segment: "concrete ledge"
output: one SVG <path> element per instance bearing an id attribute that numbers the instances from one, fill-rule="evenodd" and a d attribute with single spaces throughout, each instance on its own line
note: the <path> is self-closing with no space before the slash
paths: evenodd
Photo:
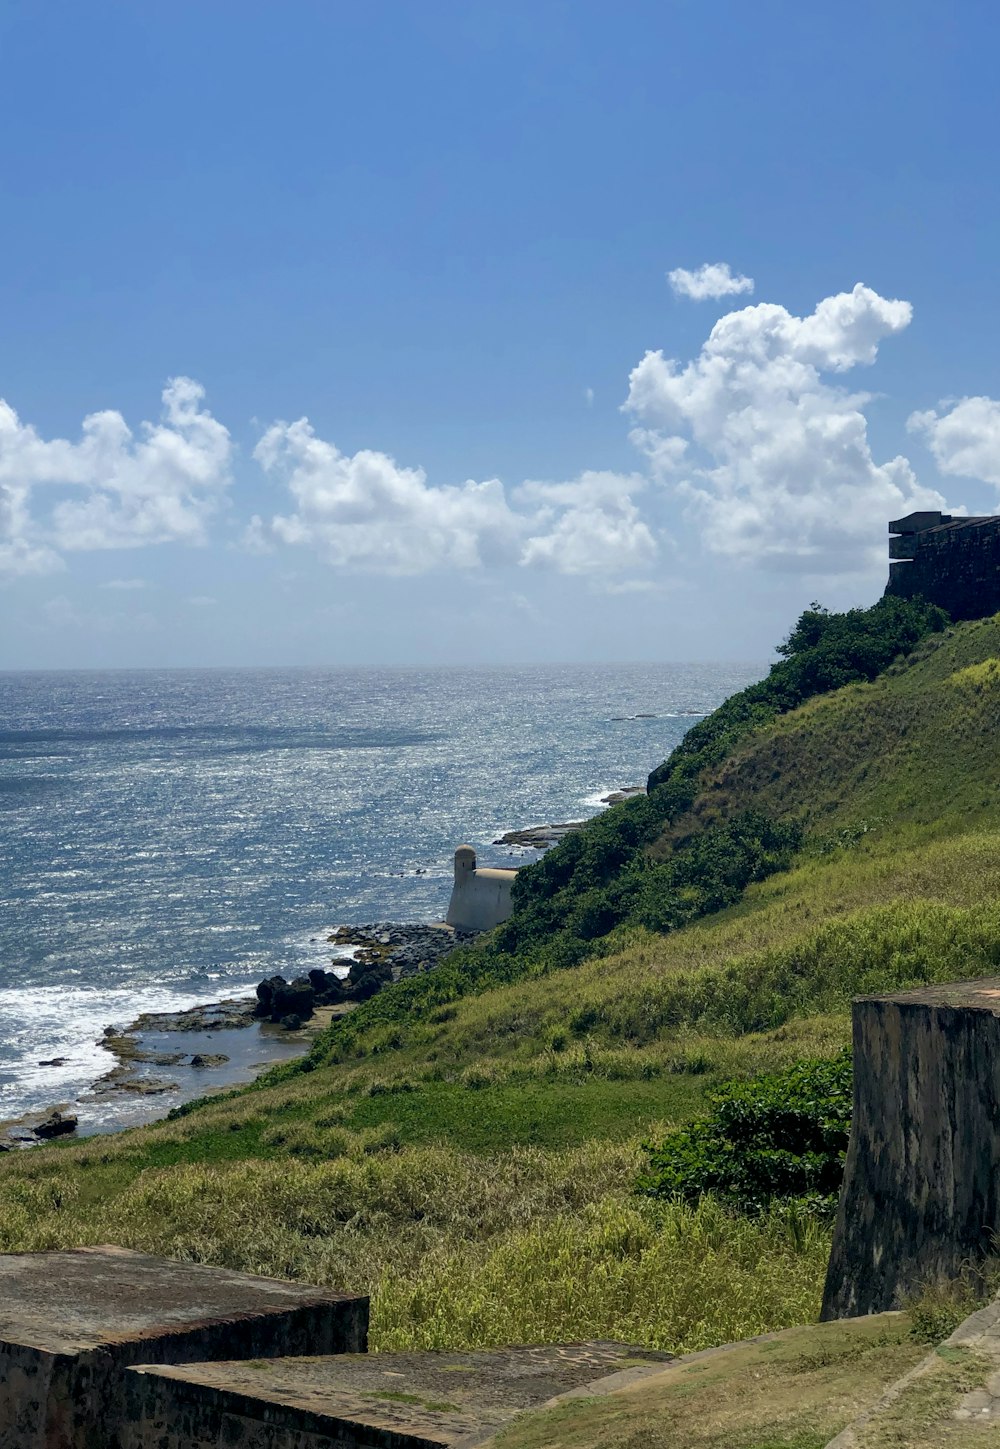
<path id="1" fill-rule="evenodd" d="M 121 1449 L 190 1449 L 217 1443 L 261 1449 L 463 1449 L 482 1443 L 520 1412 L 545 1405 L 579 1388 L 594 1394 L 607 1379 L 617 1389 L 643 1373 L 660 1371 L 672 1356 L 625 1345 L 599 1341 L 566 1346 L 494 1349 L 475 1352 L 354 1355 L 160 1367 L 138 1366 L 128 1374 L 128 1425 Z"/>
<path id="2" fill-rule="evenodd" d="M 0 1449 L 104 1449 L 117 1443 L 123 1408 L 123 1373 L 130 1364 L 216 1359 L 238 1355 L 254 1358 L 315 1352 L 363 1352 L 367 1344 L 368 1299 L 327 1290 L 159 1258 L 110 1246 L 54 1253 L 0 1255 Z"/>

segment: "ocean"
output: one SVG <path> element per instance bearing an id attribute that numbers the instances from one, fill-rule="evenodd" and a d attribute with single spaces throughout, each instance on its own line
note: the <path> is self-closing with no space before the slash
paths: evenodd
<path id="1" fill-rule="evenodd" d="M 143 1010 L 172 1010 L 249 992 L 266 975 L 294 976 L 330 960 L 326 936 L 339 923 L 440 920 L 448 904 L 455 846 L 470 842 L 485 864 L 521 864 L 535 855 L 492 844 L 507 829 L 579 819 L 599 809 L 602 794 L 642 782 L 697 718 L 764 672 L 765 665 L 614 665 L 348 670 L 304 669 L 0 673 L 0 1118 L 77 1097 L 112 1064 L 98 1042 L 105 1024 L 125 1025 Z"/>

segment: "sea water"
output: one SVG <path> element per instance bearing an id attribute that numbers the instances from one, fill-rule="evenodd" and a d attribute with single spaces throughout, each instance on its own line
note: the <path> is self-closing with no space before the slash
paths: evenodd
<path id="1" fill-rule="evenodd" d="M 320 671 L 307 669 L 0 673 L 0 1118 L 78 1095 L 113 1063 L 97 1044 L 105 1024 L 127 1024 L 139 1011 L 176 1009 L 247 992 L 265 975 L 295 976 L 330 959 L 326 935 L 340 923 L 441 920 L 448 905 L 455 847 L 472 843 L 484 863 L 517 865 L 534 856 L 492 844 L 505 830 L 587 817 L 611 789 L 642 783 L 697 718 L 763 672 L 764 665 L 611 665 Z"/>

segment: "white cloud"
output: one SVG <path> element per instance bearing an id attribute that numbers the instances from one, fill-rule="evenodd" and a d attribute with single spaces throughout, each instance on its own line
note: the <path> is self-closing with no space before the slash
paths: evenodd
<path id="1" fill-rule="evenodd" d="M 566 574 L 602 574 L 646 569 L 655 559 L 659 549 L 650 527 L 641 517 L 632 495 L 645 487 L 645 480 L 638 475 L 622 475 L 610 472 L 585 472 L 575 481 L 563 483 L 525 482 L 516 491 L 517 501 L 535 505 L 531 535 L 525 542 L 521 556 L 521 564 L 551 566 Z"/>
<path id="2" fill-rule="evenodd" d="M 490 564 L 551 567 L 562 573 L 613 572 L 647 565 L 656 554 L 656 542 L 630 496 L 645 480 L 608 473 L 586 473 L 573 482 L 526 482 L 513 491 L 514 508 L 499 479 L 444 486 L 430 484 L 423 469 L 402 466 L 385 453 L 365 449 L 349 457 L 318 436 L 304 418 L 293 424 L 277 423 L 264 434 L 253 454 L 266 472 L 284 479 L 295 502 L 294 512 L 274 516 L 268 529 L 255 517 L 245 536 L 245 547 L 264 548 L 269 537 L 284 543 L 311 545 L 332 564 L 394 574 L 416 574 L 438 569 L 472 570 Z"/>
<path id="3" fill-rule="evenodd" d="M 56 552 L 129 547 L 165 542 L 204 543 L 208 521 L 216 511 L 229 480 L 231 445 L 228 430 L 200 406 L 205 390 L 189 378 L 170 379 L 162 394 L 163 415 L 159 424 L 145 423 L 137 440 L 117 410 L 94 413 L 84 419 L 80 441 L 44 440 L 30 424 L 23 423 L 10 406 L 0 400 L 0 567 L 12 572 L 38 571 L 56 566 Z M 54 487 L 64 491 L 46 505 L 45 490 Z M 65 489 L 82 496 L 65 496 Z"/>
<path id="4" fill-rule="evenodd" d="M 273 546 L 269 539 L 266 525 L 260 515 L 254 514 L 243 531 L 239 541 L 239 546 L 249 553 L 261 555 L 271 553 Z"/>
<path id="5" fill-rule="evenodd" d="M 218 601 L 215 597 L 204 595 L 197 595 L 193 596 L 189 596 L 186 601 L 190 605 L 196 607 L 211 607 L 217 605 Z"/>
<path id="6" fill-rule="evenodd" d="M 30 491 L 26 486 L 0 480 L 0 578 L 52 573 L 64 567 L 60 556 L 39 538 L 39 532 L 28 506 Z M 0 440 L 3 436 L 5 406 L 0 399 Z"/>
<path id="7" fill-rule="evenodd" d="M 253 455 L 267 472 L 284 477 L 295 501 L 295 512 L 272 519 L 271 533 L 286 544 L 312 544 L 333 564 L 395 574 L 416 574 L 440 567 L 469 569 L 511 554 L 520 526 L 508 506 L 500 480 L 432 487 L 421 468 L 401 467 L 386 453 L 363 449 L 350 457 L 317 436 L 306 418 L 290 424 L 276 423 L 263 435 Z"/>
<path id="8" fill-rule="evenodd" d="M 631 374 L 627 407 L 642 425 L 631 434 L 658 478 L 675 491 L 701 526 L 706 547 L 733 558 L 814 573 L 856 572 L 883 559 L 886 519 L 918 507 L 942 507 L 941 495 L 919 485 L 907 460 L 900 456 L 878 465 L 871 456 L 863 407 L 870 399 L 826 382 L 821 374 L 875 361 L 880 340 L 904 330 L 912 317 L 909 302 L 886 299 L 859 283 L 852 291 L 823 299 L 811 315 L 800 319 L 776 304 L 755 305 L 719 318 L 698 357 L 684 365 L 649 351 Z"/>
<path id="9" fill-rule="evenodd" d="M 693 271 L 682 268 L 675 268 L 667 274 L 670 285 L 676 295 L 695 300 L 717 299 L 728 296 L 753 293 L 755 280 L 744 275 L 734 275 L 726 262 L 704 264 Z"/>
<path id="10" fill-rule="evenodd" d="M 147 581 L 141 578 L 109 579 L 100 585 L 102 589 L 118 591 L 133 591 L 147 588 Z"/>
<path id="11" fill-rule="evenodd" d="M 982 480 L 1000 487 L 1000 402 L 985 396 L 976 396 L 942 402 L 939 407 L 947 410 L 940 413 L 932 409 L 913 413 L 908 420 L 908 429 L 915 434 L 923 435 L 942 473 Z"/>

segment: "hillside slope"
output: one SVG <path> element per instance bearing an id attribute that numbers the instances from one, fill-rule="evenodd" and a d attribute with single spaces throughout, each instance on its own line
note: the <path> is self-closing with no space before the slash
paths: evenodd
<path id="1" fill-rule="evenodd" d="M 746 879 L 725 881 L 726 851 L 703 853 L 703 878 L 669 877 L 669 889 L 698 910 L 675 929 L 657 933 L 632 920 L 552 956 L 530 943 L 521 954 L 488 941 L 427 977 L 381 993 L 322 1039 L 306 1064 L 166 1122 L 117 1136 L 9 1157 L 0 1164 L 0 1250 L 108 1241 L 374 1293 L 373 1345 L 410 1347 L 609 1337 L 683 1351 L 808 1321 L 817 1311 L 828 1247 L 828 1224 L 791 1204 L 743 1218 L 708 1198 L 695 1205 L 655 1202 L 635 1195 L 647 1141 L 700 1115 L 718 1082 L 837 1053 L 848 1040 L 852 994 L 992 971 L 1000 961 L 1000 837 L 996 732 L 1000 685 L 1000 619 L 917 633 L 904 661 L 782 712 L 737 700 L 708 754 L 701 752 L 667 819 L 635 831 L 617 869 L 661 881 L 654 871 L 753 811 L 768 824 L 746 838 L 755 849 L 768 831 L 795 827 L 798 846 L 759 852 Z M 642 813 L 622 805 L 594 824 L 594 839 L 613 843 Z M 564 868 L 556 854 L 534 872 L 541 881 Z M 566 855 L 591 868 L 586 841 Z"/>

